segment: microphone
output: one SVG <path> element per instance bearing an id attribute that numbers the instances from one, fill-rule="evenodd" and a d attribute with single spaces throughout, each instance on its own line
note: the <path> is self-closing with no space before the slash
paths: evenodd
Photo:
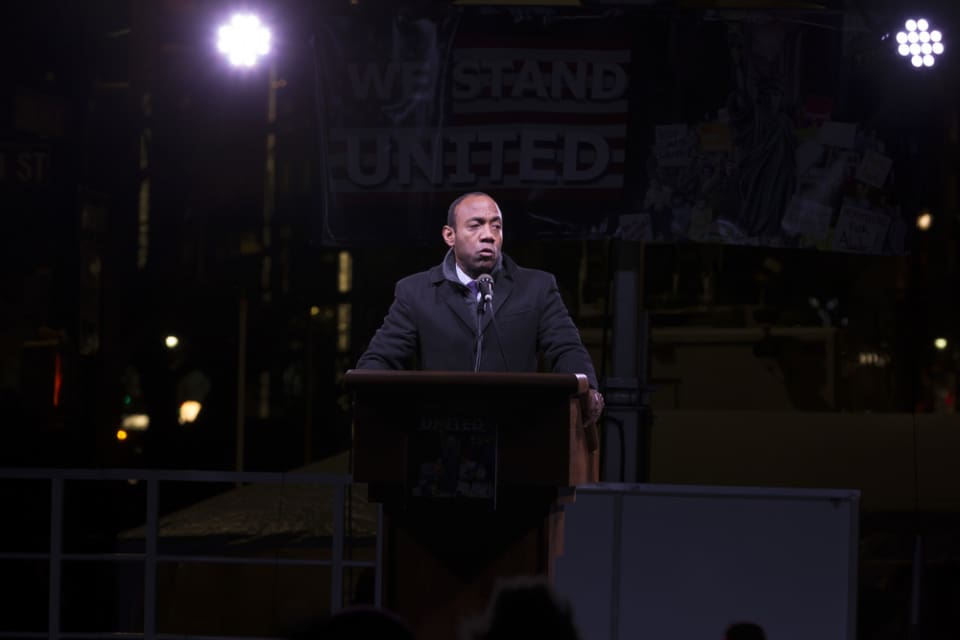
<path id="1" fill-rule="evenodd" d="M 494 280 L 490 274 L 482 274 L 477 279 L 478 286 L 481 296 L 482 301 L 485 303 L 491 302 L 493 298 L 493 286 Z"/>

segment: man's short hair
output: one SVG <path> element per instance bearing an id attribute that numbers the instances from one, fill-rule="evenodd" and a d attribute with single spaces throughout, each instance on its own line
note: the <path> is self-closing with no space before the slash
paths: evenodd
<path id="1" fill-rule="evenodd" d="M 724 640 L 765 640 L 766 637 L 763 628 L 758 624 L 750 622 L 739 622 L 730 625 L 726 630 L 724 636 Z"/>
<path id="2" fill-rule="evenodd" d="M 409 624 L 393 613 L 366 605 L 358 605 L 337 611 L 324 620 L 309 621 L 288 629 L 284 636 L 288 640 L 352 640 L 356 638 L 376 638 L 380 640 L 415 640 L 415 635 Z"/>
<path id="3" fill-rule="evenodd" d="M 484 192 L 475 191 L 462 194 L 453 201 L 448 208 L 446 224 L 455 229 L 456 227 L 456 209 L 462 201 L 469 197 L 482 196 L 487 197 L 496 202 L 490 195 Z"/>
<path id="4" fill-rule="evenodd" d="M 574 622 L 571 603 L 556 592 L 543 577 L 519 576 L 499 579 L 494 587 L 494 591 L 485 611 L 481 616 L 468 619 L 461 623 L 460 637 L 466 640 L 499 640 L 542 637 L 554 640 L 580 640 L 581 635 Z"/>

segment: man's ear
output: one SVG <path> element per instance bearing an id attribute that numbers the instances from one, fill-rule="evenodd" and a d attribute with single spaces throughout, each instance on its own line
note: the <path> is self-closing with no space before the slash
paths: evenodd
<path id="1" fill-rule="evenodd" d="M 444 240 L 448 247 L 453 247 L 455 243 L 455 230 L 448 225 L 444 225 L 442 232 L 442 236 Z"/>

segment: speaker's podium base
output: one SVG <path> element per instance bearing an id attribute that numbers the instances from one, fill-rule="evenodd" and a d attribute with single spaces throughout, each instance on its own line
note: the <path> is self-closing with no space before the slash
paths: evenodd
<path id="1" fill-rule="evenodd" d="M 562 505 L 573 501 L 575 485 L 596 480 L 598 455 L 581 423 L 579 398 L 588 391 L 586 379 L 579 375 L 348 371 L 346 384 L 355 391 L 354 480 L 368 483 L 371 500 L 385 504 L 383 605 L 403 617 L 415 630 L 420 640 L 454 640 L 464 620 L 482 614 L 499 577 L 539 575 L 552 580 L 555 560 L 562 551 Z M 493 427 L 496 457 L 492 495 L 469 497 L 462 495 L 424 495 L 417 486 L 418 465 L 422 465 L 417 437 L 445 425 L 468 429 Z"/>

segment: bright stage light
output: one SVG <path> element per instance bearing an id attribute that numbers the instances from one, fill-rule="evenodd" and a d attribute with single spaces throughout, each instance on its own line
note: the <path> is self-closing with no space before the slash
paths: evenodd
<path id="1" fill-rule="evenodd" d="M 942 33 L 938 30 L 930 30 L 930 24 L 926 19 L 920 18 L 915 20 L 909 18 L 905 23 L 905 31 L 900 31 L 896 34 L 897 52 L 900 56 L 909 57 L 914 68 L 933 67 L 938 56 L 944 53 L 944 47 L 942 40 Z"/>
<path id="2" fill-rule="evenodd" d="M 270 50 L 271 35 L 268 29 L 262 24 L 257 16 L 250 14 L 235 14 L 231 19 L 229 23 L 219 28 L 217 46 L 220 52 L 226 56 L 232 65 L 240 67 L 252 67 L 256 65 L 258 59 L 268 54 Z"/>

